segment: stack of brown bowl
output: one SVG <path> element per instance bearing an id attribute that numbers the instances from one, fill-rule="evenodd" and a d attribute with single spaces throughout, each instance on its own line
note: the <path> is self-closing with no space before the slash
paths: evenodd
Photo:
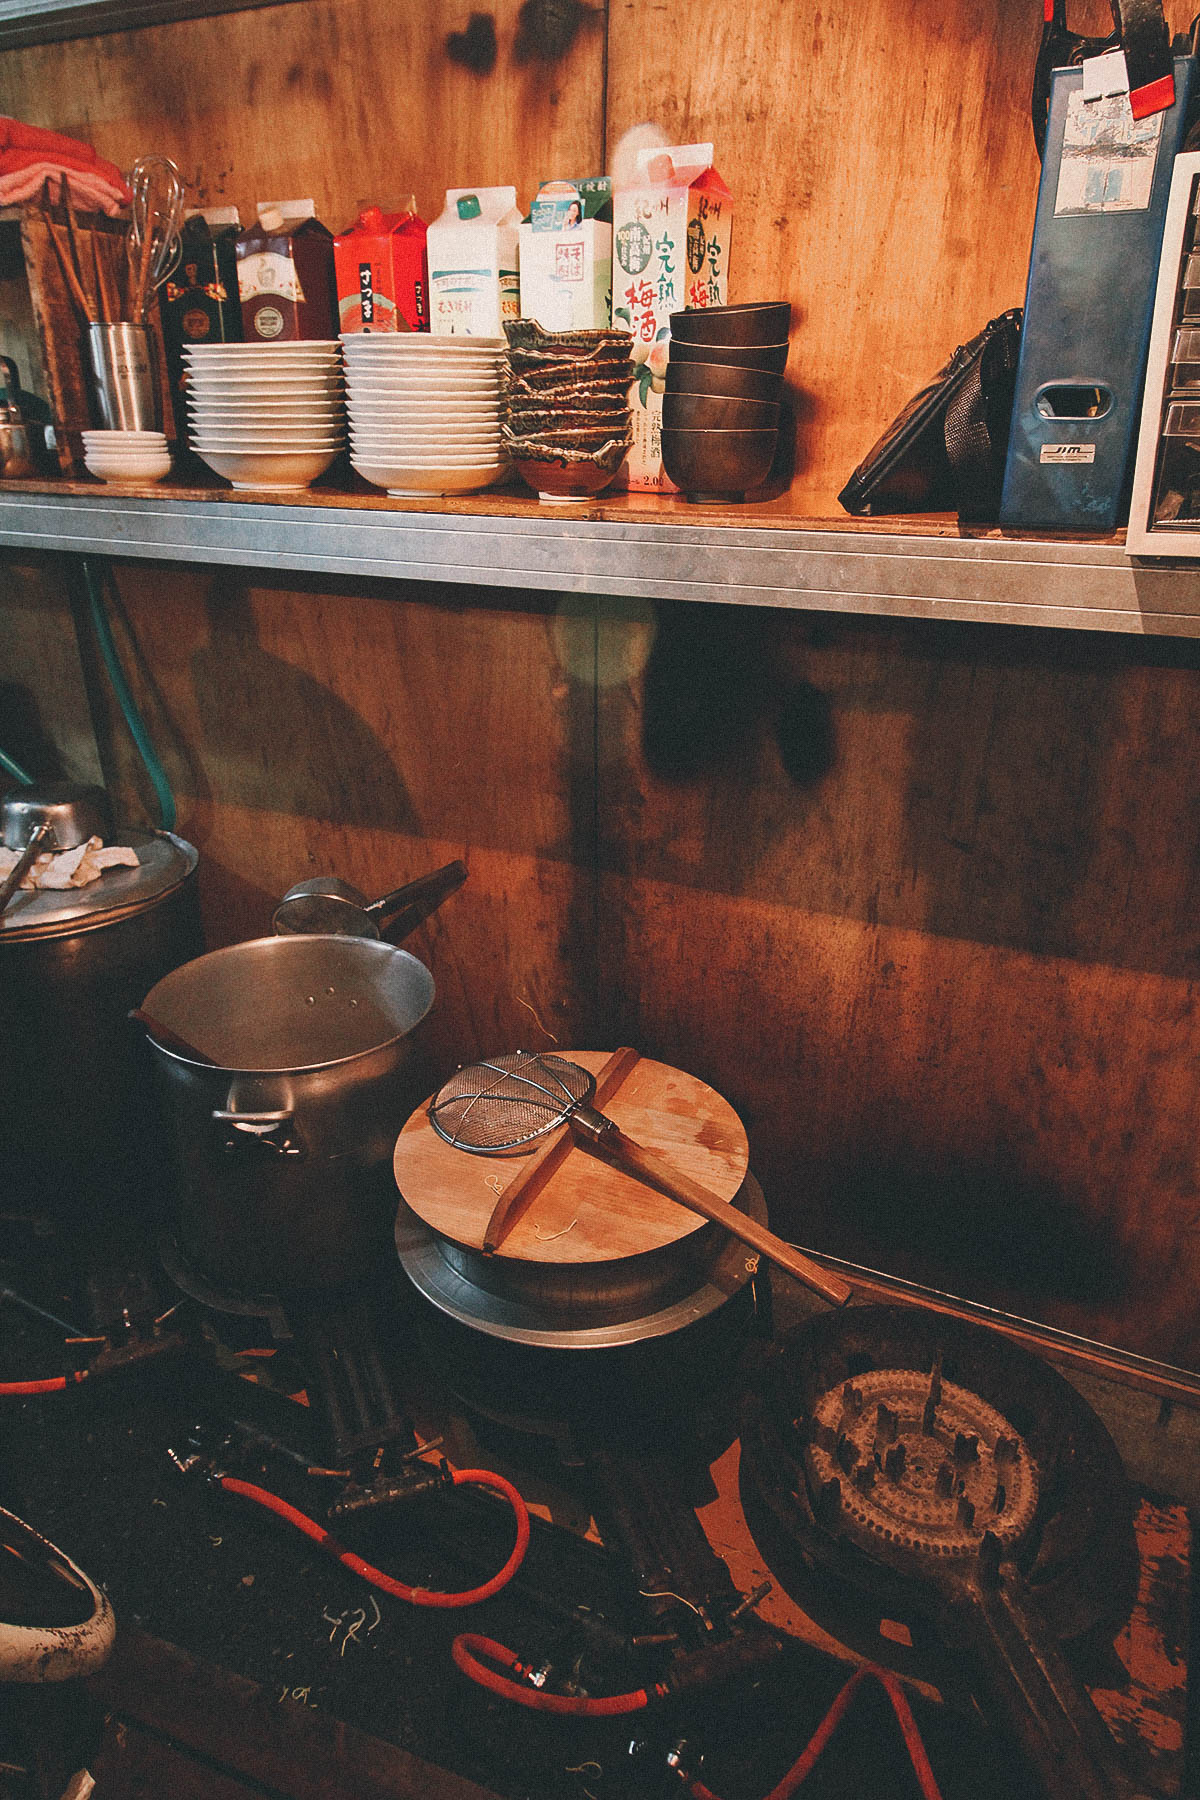
<path id="1" fill-rule="evenodd" d="M 631 443 L 628 392 L 633 377 L 632 340 L 628 333 L 608 330 L 547 331 L 531 318 L 504 322 L 508 345 L 509 377 L 503 434 L 508 451 L 523 479 L 546 501 L 582 500 L 605 488 L 614 478 Z"/>
<path id="2" fill-rule="evenodd" d="M 767 479 L 776 453 L 790 318 L 789 302 L 721 306 L 671 314 L 670 353 L 663 406 L 662 453 L 664 472 L 691 501 L 738 502 Z"/>

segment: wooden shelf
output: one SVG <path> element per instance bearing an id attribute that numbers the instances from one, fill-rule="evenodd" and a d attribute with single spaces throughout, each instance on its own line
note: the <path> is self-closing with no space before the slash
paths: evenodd
<path id="1" fill-rule="evenodd" d="M 427 580 L 493 587 L 624 595 L 894 616 L 1185 636 L 1200 636 L 1200 568 L 1190 562 L 1141 561 L 1126 554 L 1120 534 L 1087 539 L 960 528 L 954 518 L 938 516 L 872 520 L 816 517 L 797 511 L 793 494 L 741 507 L 698 507 L 676 498 L 617 494 L 583 505 L 549 506 L 513 488 L 456 500 L 390 499 L 364 485 L 354 493 L 326 486 L 286 495 L 182 485 L 120 488 L 91 480 L 0 481 L 0 545 L 19 551 L 57 551 L 317 573 L 340 577 Z"/>

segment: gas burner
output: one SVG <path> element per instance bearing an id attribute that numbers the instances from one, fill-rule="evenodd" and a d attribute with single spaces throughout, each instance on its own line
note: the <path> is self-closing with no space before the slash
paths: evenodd
<path id="1" fill-rule="evenodd" d="M 1004 1547 L 1017 1543 L 1031 1525 L 1038 1502 L 1038 1474 L 1026 1446 L 1004 1416 L 978 1395 L 943 1378 L 938 1364 L 929 1375 L 902 1369 L 875 1370 L 830 1389 L 816 1404 L 805 1461 L 816 1508 L 839 1512 L 843 1531 L 869 1553 L 885 1545 L 921 1556 L 976 1556 L 986 1533 Z"/>
<path id="2" fill-rule="evenodd" d="M 184 1295 L 207 1310 L 233 1317 L 262 1319 L 267 1322 L 273 1341 L 286 1343 L 293 1336 L 282 1302 L 276 1294 L 241 1291 L 217 1283 L 195 1267 L 183 1252 L 174 1236 L 165 1232 L 159 1239 L 158 1250 L 163 1269 Z"/>
<path id="3" fill-rule="evenodd" d="M 1134 1790 L 1109 1734 L 1060 1647 L 1061 1642 L 1114 1623 L 1133 1598 L 1128 1583 L 1136 1564 L 1128 1490 L 1119 1458 L 1105 1428 L 1076 1391 L 1048 1365 L 997 1333 L 924 1311 L 863 1306 L 813 1319 L 761 1353 L 743 1404 L 741 1466 L 747 1519 L 772 1572 L 787 1586 L 787 1552 L 849 1616 L 876 1609 L 876 1620 L 924 1620 L 940 1639 L 953 1677 L 962 1662 L 977 1696 L 1016 1737 L 1053 1800 L 1125 1800 Z"/>

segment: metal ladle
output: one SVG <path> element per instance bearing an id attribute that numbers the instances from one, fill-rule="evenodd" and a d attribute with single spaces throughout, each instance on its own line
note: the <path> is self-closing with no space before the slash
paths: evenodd
<path id="1" fill-rule="evenodd" d="M 291 887 L 276 907 L 272 922 L 275 935 L 343 935 L 380 939 L 382 925 L 402 914 L 400 932 L 391 934 L 392 941 L 414 929 L 467 879 L 466 864 L 457 860 L 428 875 L 416 879 L 372 901 L 354 887 L 334 876 L 313 877 Z"/>
<path id="2" fill-rule="evenodd" d="M 98 787 L 75 783 L 35 783 L 7 793 L 0 802 L 3 842 L 6 849 L 22 851 L 19 859 L 0 886 L 0 915 L 4 912 L 33 861 L 43 851 L 65 851 L 86 843 L 91 836 L 107 837 L 112 831 L 111 807 L 106 792 Z"/>

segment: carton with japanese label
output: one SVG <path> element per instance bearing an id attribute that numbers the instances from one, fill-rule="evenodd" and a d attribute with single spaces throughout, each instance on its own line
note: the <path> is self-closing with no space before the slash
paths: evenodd
<path id="1" fill-rule="evenodd" d="M 529 218 L 519 229 L 521 316 L 534 319 L 547 330 L 606 329 L 611 325 L 612 251 L 612 182 L 607 176 L 543 183 L 531 208 Z"/>
<path id="2" fill-rule="evenodd" d="M 363 206 L 356 221 L 333 239 L 338 298 L 340 332 L 425 331 L 429 330 L 426 225 L 416 214 L 415 197 L 398 210 L 386 211 L 378 205 Z"/>
<path id="3" fill-rule="evenodd" d="M 713 166 L 713 145 L 697 144 L 639 151 L 634 183 L 613 193 L 614 248 L 612 322 L 632 332 L 637 375 L 631 393 L 633 443 L 627 461 L 629 488 L 670 491 L 674 487 L 661 468 L 662 395 L 669 352 L 670 313 L 686 309 L 726 304 L 733 206 L 731 193 Z"/>
<path id="4" fill-rule="evenodd" d="M 521 222 L 514 187 L 447 190 L 445 209 L 428 227 L 427 246 L 429 268 L 431 332 L 437 335 L 461 335 L 503 338 L 503 321 L 520 317 L 518 229 Z"/>
<path id="5" fill-rule="evenodd" d="M 315 216 L 314 202 L 310 199 L 257 203 L 257 221 L 240 234 L 235 242 L 244 337 L 248 341 L 278 341 L 331 340 L 337 336 L 337 312 L 332 233 Z"/>

